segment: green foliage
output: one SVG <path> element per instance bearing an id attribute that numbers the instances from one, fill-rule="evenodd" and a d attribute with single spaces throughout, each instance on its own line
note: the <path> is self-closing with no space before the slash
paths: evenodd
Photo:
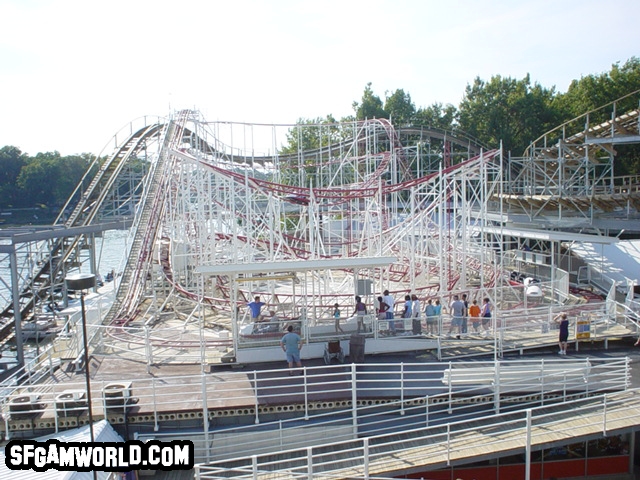
<path id="1" fill-rule="evenodd" d="M 428 107 L 419 109 L 415 112 L 415 123 L 423 126 L 445 130 L 453 130 L 455 121 L 457 114 L 457 110 L 455 106 L 448 104 L 444 106 L 440 103 L 435 103 Z"/>
<path id="2" fill-rule="evenodd" d="M 17 184 L 17 179 L 22 169 L 27 164 L 27 156 L 20 151 L 17 147 L 11 146 L 5 146 L 0 149 L 0 208 L 5 208 L 15 205 L 17 206 L 21 198 L 21 191 Z"/>
<path id="3" fill-rule="evenodd" d="M 280 149 L 282 154 L 295 154 L 300 151 L 316 149 L 321 147 L 325 147 L 338 141 L 340 136 L 338 123 L 333 116 L 328 115 L 324 119 L 319 117 L 315 119 L 299 119 L 297 123 L 298 126 L 290 130 L 287 134 L 287 138 L 288 144 Z M 309 128 L 304 128 L 305 125 L 327 125 L 321 129 Z"/>
<path id="4" fill-rule="evenodd" d="M 415 106 L 411 100 L 411 96 L 402 89 L 397 89 L 392 95 L 386 98 L 384 107 L 384 111 L 387 112 L 393 123 L 397 125 L 405 125 L 411 123 L 415 117 L 416 111 Z"/>
<path id="5" fill-rule="evenodd" d="M 611 71 L 597 75 L 589 75 L 573 81 L 565 94 L 558 96 L 558 102 L 567 117 L 566 120 L 579 116 L 608 104 L 630 93 L 640 89 L 640 59 L 634 56 L 622 66 L 617 63 L 612 65 Z M 637 97 L 624 100 L 616 103 L 617 113 L 624 112 L 638 107 Z M 590 117 L 591 124 L 608 120 L 612 111 L 612 107 Z"/>
<path id="6" fill-rule="evenodd" d="M 530 143 L 548 131 L 574 118 L 595 110 L 588 118 L 591 125 L 608 120 L 613 113 L 613 105 L 603 109 L 599 108 L 640 89 L 640 58 L 634 57 L 622 64 L 613 64 L 609 72 L 585 76 L 572 82 L 565 94 L 531 82 L 529 74 L 520 80 L 496 75 L 488 81 L 477 78 L 466 89 L 463 99 L 458 107 L 436 103 L 424 108 L 416 108 L 408 92 L 398 89 L 386 97 L 384 102 L 373 92 L 371 81 L 366 85 L 360 102 L 352 102 L 355 117 L 343 118 L 340 122 L 378 118 L 389 118 L 396 126 L 417 125 L 446 130 L 460 130 L 478 139 L 479 143 L 492 147 L 498 147 L 502 143 L 505 149 L 518 157 Z M 79 182 L 93 158 L 88 154 L 61 157 L 58 152 L 39 153 L 31 158 L 15 146 L 0 147 L 0 208 L 16 207 L 61 206 Z M 280 152 L 283 157 L 282 182 L 308 186 L 315 177 L 315 186 L 323 175 L 331 175 L 333 167 L 328 162 L 340 152 L 332 150 L 339 142 L 353 134 L 352 127 L 347 123 L 338 123 L 332 115 L 309 120 L 299 119 L 300 126 L 292 128 L 287 135 L 287 143 Z M 640 174 L 640 145 L 623 145 L 616 147 L 618 154 L 615 166 L 616 175 Z M 616 115 L 638 108 L 638 94 L 616 103 Z M 318 155 L 306 165 L 299 166 L 297 156 L 300 151 L 318 150 Z M 130 165 L 136 171 L 146 168 L 145 162 L 141 161 Z M 304 125 L 319 125 L 323 128 L 304 128 Z"/>
<path id="7" fill-rule="evenodd" d="M 51 152 L 39 153 L 32 157 L 22 154 L 18 148 L 7 146 L 0 149 L 0 208 L 57 207 L 61 206 L 77 186 L 90 163 L 92 159 L 90 154 L 75 155 L 62 157 L 57 151 Z"/>
<path id="8" fill-rule="evenodd" d="M 353 102 L 352 106 L 354 111 L 356 114 L 356 119 L 361 120 L 377 118 L 389 118 L 388 114 L 383 107 L 383 102 L 378 96 L 374 95 L 371 87 L 372 83 L 370 81 L 365 88 L 360 104 Z"/>
<path id="9" fill-rule="evenodd" d="M 511 151 L 516 155 L 521 155 L 527 146 L 541 134 L 555 126 L 560 118 L 552 103 L 555 93 L 553 89 L 546 89 L 536 83 L 532 85 L 528 74 L 523 80 L 494 76 L 488 83 L 476 77 L 473 84 L 467 86 L 465 95 L 459 107 L 458 120 L 460 129 L 479 139 L 487 145 L 499 146 L 502 141 L 505 151 Z"/>

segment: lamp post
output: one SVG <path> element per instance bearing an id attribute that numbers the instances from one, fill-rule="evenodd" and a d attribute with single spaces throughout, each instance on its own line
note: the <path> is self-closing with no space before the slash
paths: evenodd
<path id="1" fill-rule="evenodd" d="M 68 290 L 80 291 L 81 307 L 81 313 L 83 337 L 83 360 L 85 368 L 85 380 L 87 393 L 88 411 L 91 443 L 95 441 L 93 426 L 92 399 L 91 400 L 90 382 L 89 359 L 85 306 L 84 299 L 84 291 L 94 287 L 96 283 L 96 277 L 92 274 L 77 274 L 66 277 L 65 281 Z"/>

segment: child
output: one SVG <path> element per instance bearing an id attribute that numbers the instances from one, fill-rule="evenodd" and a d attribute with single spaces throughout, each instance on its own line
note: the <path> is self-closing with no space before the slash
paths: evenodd
<path id="1" fill-rule="evenodd" d="M 339 308 L 339 304 L 335 302 L 334 307 L 333 316 L 335 320 L 335 332 L 338 333 L 344 333 L 344 332 L 340 325 L 340 318 L 341 314 Z"/>
<path id="2" fill-rule="evenodd" d="M 470 307 L 468 312 L 470 317 L 471 317 L 472 325 L 474 329 L 475 333 L 479 333 L 481 309 L 479 307 L 476 299 L 474 299 Z"/>

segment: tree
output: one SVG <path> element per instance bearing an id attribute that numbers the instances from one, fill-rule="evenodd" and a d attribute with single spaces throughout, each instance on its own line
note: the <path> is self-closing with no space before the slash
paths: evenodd
<path id="1" fill-rule="evenodd" d="M 34 157 L 29 158 L 17 177 L 17 185 L 21 190 L 22 206 L 34 206 L 39 204 L 50 205 L 60 205 L 65 202 L 84 174 L 92 158 L 89 154 L 61 157 L 58 151 L 39 153 Z"/>
<path id="2" fill-rule="evenodd" d="M 17 179 L 21 170 L 27 164 L 27 156 L 21 152 L 19 148 L 12 146 L 5 146 L 0 149 L 0 208 L 5 208 L 13 206 L 18 206 L 21 192 L 17 184 Z"/>
<path id="3" fill-rule="evenodd" d="M 425 108 L 418 109 L 415 115 L 415 122 L 421 125 L 446 130 L 450 130 L 454 128 L 454 123 L 458 113 L 456 107 L 450 104 L 444 105 L 441 103 L 434 103 L 430 106 Z"/>
<path id="4" fill-rule="evenodd" d="M 638 95 L 627 95 L 640 90 L 640 58 L 634 56 L 621 66 L 617 63 L 612 65 L 611 71 L 597 75 L 589 75 L 573 81 L 565 94 L 559 95 L 557 101 L 559 108 L 565 113 L 565 122 L 589 112 L 589 125 L 593 126 L 609 120 L 613 114 L 619 115 L 638 108 Z M 616 145 L 617 156 L 614 165 L 615 175 L 636 175 L 640 173 L 640 144 Z"/>
<path id="5" fill-rule="evenodd" d="M 360 105 L 354 101 L 352 106 L 356 115 L 356 120 L 362 120 L 376 118 L 388 118 L 389 116 L 383 107 L 383 102 L 378 96 L 374 95 L 371 87 L 372 83 L 370 81 L 365 88 Z"/>
<path id="6" fill-rule="evenodd" d="M 556 126 L 560 117 L 553 106 L 554 89 L 546 89 L 538 84 L 531 85 L 529 74 L 523 80 L 494 76 L 488 83 L 476 77 L 473 84 L 466 87 L 465 95 L 459 107 L 459 125 L 462 130 L 476 137 L 483 143 L 492 147 L 499 147 L 501 140 L 506 151 L 513 151 L 515 155 L 520 155 L 529 144 L 543 133 Z"/>
<path id="7" fill-rule="evenodd" d="M 389 116 L 395 126 L 406 125 L 412 122 L 415 116 L 416 111 L 415 106 L 411 100 L 411 96 L 402 89 L 397 89 L 392 95 L 387 97 L 384 106 L 384 110 Z"/>
<path id="8" fill-rule="evenodd" d="M 286 134 L 287 144 L 280 149 L 280 154 L 294 154 L 301 151 L 325 147 L 339 140 L 339 128 L 335 119 L 332 115 L 327 115 L 324 119 L 319 117 L 315 119 L 298 119 L 296 126 L 290 129 Z M 322 129 L 314 128 L 305 128 L 304 125 L 327 125 L 327 127 Z"/>
<path id="9" fill-rule="evenodd" d="M 608 104 L 622 97 L 640 89 L 640 59 L 632 56 L 621 68 L 618 62 L 612 65 L 611 71 L 597 75 L 589 75 L 573 81 L 565 94 L 559 95 L 558 102 L 567 117 L 566 121 L 594 110 L 600 109 L 598 113 L 594 113 L 590 118 L 590 124 L 602 122 L 610 119 L 613 107 L 601 109 L 604 105 Z M 616 110 L 618 114 L 637 108 L 637 96 L 617 103 Z"/>

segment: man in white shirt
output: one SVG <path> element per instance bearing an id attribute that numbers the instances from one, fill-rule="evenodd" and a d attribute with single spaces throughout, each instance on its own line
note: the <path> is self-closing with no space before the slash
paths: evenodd
<path id="1" fill-rule="evenodd" d="M 383 302 L 389 307 L 385 313 L 386 315 L 386 319 L 389 320 L 389 329 L 392 334 L 395 334 L 396 331 L 394 317 L 394 306 L 395 302 L 393 297 L 392 297 L 387 289 L 383 293 Z"/>

